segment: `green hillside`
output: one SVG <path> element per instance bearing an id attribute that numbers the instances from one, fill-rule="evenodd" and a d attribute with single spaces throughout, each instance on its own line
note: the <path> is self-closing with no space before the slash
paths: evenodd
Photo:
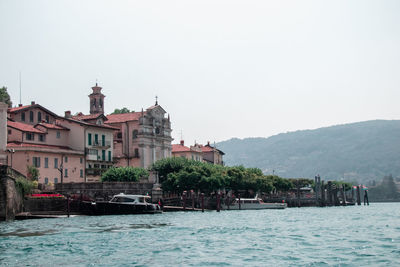
<path id="1" fill-rule="evenodd" d="M 394 178 L 400 176 L 400 120 L 376 120 L 321 128 L 314 130 L 305 130 L 280 134 L 266 138 L 260 138 L 232 139 L 218 143 L 217 147 L 226 153 L 224 159 L 227 165 L 243 165 L 247 167 L 257 167 L 270 174 L 274 170 L 276 174 L 282 177 L 314 177 L 317 173 L 326 179 L 339 179 L 343 177 L 347 180 L 364 182 L 375 180 L 380 180 L 386 175 L 392 174 Z"/>

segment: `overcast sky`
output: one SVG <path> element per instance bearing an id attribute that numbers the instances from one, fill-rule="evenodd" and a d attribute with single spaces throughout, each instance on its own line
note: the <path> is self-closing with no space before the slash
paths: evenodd
<path id="1" fill-rule="evenodd" d="M 66 1 L 62 0 L 34 1 L 0 0 L 0 86 L 7 86 L 15 106 L 19 103 L 19 72 L 22 71 L 22 104 L 34 101 L 62 116 L 65 110 L 89 112 L 89 95 L 97 79 L 105 95 L 105 106 L 107 115 L 117 108 L 126 107 L 137 112 L 154 104 L 156 94 L 160 105 L 171 115 L 174 143 L 180 141 L 182 131 L 186 144 L 222 141 L 234 137 L 267 137 L 278 133 L 374 119 L 400 119 L 400 1 L 337 1 L 289 1 L 283 0 L 263 1 L 205 1 L 132 1 Z"/>

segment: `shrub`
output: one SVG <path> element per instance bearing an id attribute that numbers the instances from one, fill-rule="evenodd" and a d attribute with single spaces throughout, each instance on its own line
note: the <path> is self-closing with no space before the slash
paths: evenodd
<path id="1" fill-rule="evenodd" d="M 140 180 L 140 178 L 148 176 L 150 174 L 144 168 L 128 167 L 113 167 L 104 172 L 101 178 L 102 183 L 103 182 L 136 182 Z"/>
<path id="2" fill-rule="evenodd" d="M 27 180 L 27 179 L 19 177 L 19 178 L 16 179 L 16 186 L 17 190 L 21 193 L 22 196 L 24 196 L 31 193 L 34 186 L 33 182 Z"/>

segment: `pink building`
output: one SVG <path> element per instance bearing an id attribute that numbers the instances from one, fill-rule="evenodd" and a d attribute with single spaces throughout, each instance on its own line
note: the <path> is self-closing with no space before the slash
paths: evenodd
<path id="1" fill-rule="evenodd" d="M 28 166 L 35 166 L 40 172 L 38 182 L 44 184 L 61 182 L 62 178 L 64 182 L 81 182 L 85 181 L 84 172 L 84 150 L 74 150 L 68 146 L 68 139 L 69 129 L 59 125 L 44 123 L 39 123 L 34 126 L 26 123 L 16 122 L 9 120 L 7 123 L 7 133 L 8 141 L 7 145 L 8 155 L 8 165 L 28 177 Z"/>
<path id="2" fill-rule="evenodd" d="M 170 118 L 165 116 L 166 112 L 157 102 L 154 106 L 150 107 L 145 111 L 120 114 L 111 114 L 107 116 L 106 124 L 120 129 L 114 134 L 114 144 L 115 164 L 118 166 L 130 166 L 147 168 L 160 159 L 171 157 L 171 153 L 172 149 L 171 144 L 172 140 L 171 133 L 172 132 Z"/>
<path id="3" fill-rule="evenodd" d="M 172 147 L 172 156 L 175 157 L 181 157 L 186 158 L 190 160 L 201 161 L 203 161 L 202 150 L 200 145 L 196 144 L 193 146 L 188 147 L 184 145 L 184 140 L 181 140 L 180 144 L 173 144 Z"/>
<path id="4" fill-rule="evenodd" d="M 201 146 L 202 153 L 204 162 L 212 163 L 213 164 L 224 165 L 223 158 L 223 156 L 225 153 L 215 147 L 211 146 L 209 141 L 206 146 Z"/>
<path id="5" fill-rule="evenodd" d="M 113 134 L 118 128 L 103 124 L 107 118 L 102 114 L 80 115 L 75 117 L 71 116 L 70 112 L 66 112 L 65 117 L 61 117 L 32 101 L 31 105 L 21 106 L 8 109 L 7 135 L 8 139 L 8 164 L 21 173 L 27 175 L 28 166 L 35 166 L 40 171 L 39 183 L 50 183 L 66 182 L 83 182 L 98 181 L 102 173 L 113 165 Z M 97 94 L 93 94 L 89 97 L 96 97 L 94 108 L 100 109 L 104 107 L 103 102 L 104 96 Z M 102 89 L 96 85 L 94 91 Z"/>

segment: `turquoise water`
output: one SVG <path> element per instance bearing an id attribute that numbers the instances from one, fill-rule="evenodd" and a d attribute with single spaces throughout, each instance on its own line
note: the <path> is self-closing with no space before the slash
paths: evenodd
<path id="1" fill-rule="evenodd" d="M 64 265 L 69 266 L 207 266 L 392 266 L 400 266 L 400 203 L 380 203 L 366 206 L 319 208 L 293 208 L 282 210 L 202 212 L 180 212 L 155 215 L 137 215 L 63 218 L 6 222 L 0 223 L 0 266 Z"/>

